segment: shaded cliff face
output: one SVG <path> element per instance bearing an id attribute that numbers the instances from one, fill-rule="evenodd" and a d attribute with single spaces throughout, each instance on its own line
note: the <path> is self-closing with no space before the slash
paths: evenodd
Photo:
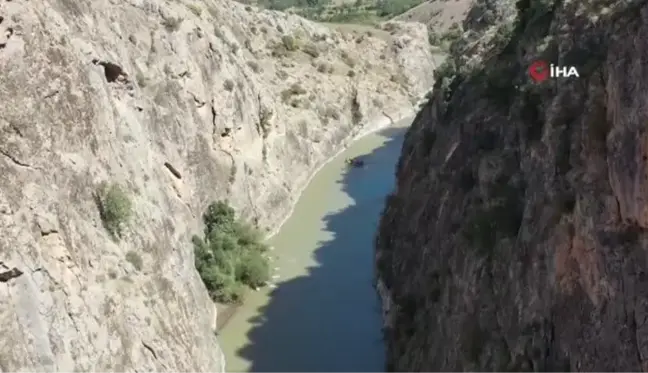
<path id="1" fill-rule="evenodd" d="M 200 217 L 208 203 L 224 197 L 245 217 L 271 230 L 283 219 L 311 171 L 356 135 L 389 123 L 383 112 L 395 118 L 411 113 L 417 97 L 431 87 L 433 62 L 424 25 L 390 24 L 387 38 L 338 33 L 300 18 L 225 1 L 119 1 L 20 0 L 0 2 L 0 262 L 0 318 L 1 322 L 0 371 L 38 370 L 83 371 L 223 371 L 223 362 L 213 331 L 217 314 L 194 268 L 190 236 L 201 231 Z M 102 225 L 94 196 L 102 182 L 120 184 L 132 201 L 135 213 L 120 242 L 112 241 Z"/>
<path id="2" fill-rule="evenodd" d="M 646 197 L 648 166 L 645 95 L 648 78 L 644 57 L 648 49 L 648 6 L 645 1 L 517 1 L 518 13 L 512 23 L 503 16 L 489 50 L 484 50 L 475 66 L 444 67 L 432 99 L 421 111 L 408 134 L 397 172 L 398 184 L 385 209 L 377 239 L 378 285 L 384 300 L 389 369 L 402 371 L 457 370 L 616 370 L 633 371 L 648 370 L 648 292 L 646 251 L 648 247 Z M 527 78 L 527 67 L 536 59 L 577 67 L 581 77 L 534 84 Z"/>

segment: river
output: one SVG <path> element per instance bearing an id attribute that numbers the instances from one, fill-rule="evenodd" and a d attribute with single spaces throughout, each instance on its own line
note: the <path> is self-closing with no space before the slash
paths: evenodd
<path id="1" fill-rule="evenodd" d="M 380 303 L 373 285 L 373 240 L 386 195 L 393 190 L 395 166 L 400 154 L 403 137 L 410 122 L 410 118 L 398 125 L 361 138 L 317 173 L 299 199 L 291 216 L 269 243 L 274 248 L 272 265 L 276 287 L 249 293 L 245 302 L 219 332 L 219 341 L 224 353 L 228 372 L 329 371 L 377 372 L 385 370 Z M 360 156 L 367 162 L 365 168 L 348 169 L 345 164 L 345 158 Z"/>

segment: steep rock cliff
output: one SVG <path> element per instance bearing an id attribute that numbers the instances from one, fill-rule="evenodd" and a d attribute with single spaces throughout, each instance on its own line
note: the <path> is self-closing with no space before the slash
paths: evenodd
<path id="1" fill-rule="evenodd" d="M 482 51 L 472 54 L 474 43 L 457 43 L 447 66 L 442 66 L 432 99 L 419 113 L 407 137 L 397 171 L 398 185 L 386 206 L 377 237 L 378 286 L 384 302 L 389 368 L 397 371 L 472 370 L 648 371 L 648 279 L 646 191 L 648 184 L 647 115 L 645 97 L 648 87 L 648 4 L 644 1 L 520 1 L 510 7 L 518 12 L 512 19 L 495 11 L 496 26 L 485 27 L 484 35 L 493 35 Z M 536 59 L 577 68 L 581 76 L 531 83 L 526 68 Z M 466 20 L 467 34 L 476 23 Z"/>
<path id="2" fill-rule="evenodd" d="M 411 113 L 417 98 L 431 86 L 433 62 L 424 25 L 389 24 L 386 39 L 364 34 L 341 34 L 294 16 L 257 9 L 228 1 L 176 1 L 0 0 L 0 321 L 0 371 L 222 371 L 224 363 L 214 334 L 215 310 L 194 268 L 190 236 L 201 231 L 200 217 L 209 201 L 226 197 L 244 217 L 271 231 L 283 218 L 312 171 L 355 136 L 390 122 L 383 113 L 395 118 Z M 120 242 L 112 241 L 102 224 L 94 196 L 102 182 L 121 184 L 132 200 L 135 214 Z"/>

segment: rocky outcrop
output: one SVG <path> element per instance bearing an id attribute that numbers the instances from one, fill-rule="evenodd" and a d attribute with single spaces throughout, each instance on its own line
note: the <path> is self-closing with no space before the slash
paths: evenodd
<path id="1" fill-rule="evenodd" d="M 356 136 L 390 122 L 383 116 L 410 115 L 417 98 L 431 86 L 433 65 L 423 25 L 392 24 L 387 40 L 364 34 L 342 34 L 303 19 L 227 1 L 181 1 L 135 0 L 121 1 L 17 0 L 0 2 L 0 268 L 1 371 L 223 371 L 224 363 L 214 334 L 216 311 L 194 268 L 191 235 L 201 231 L 201 215 L 208 202 L 225 197 L 245 217 L 270 231 L 281 221 L 312 171 Z M 120 242 L 112 240 L 102 225 L 94 195 L 103 182 L 120 184 L 132 202 L 135 213 Z"/>
<path id="2" fill-rule="evenodd" d="M 486 27 L 492 47 L 472 56 L 481 58 L 471 65 L 452 65 L 460 58 L 457 47 L 440 75 L 430 102 L 421 110 L 408 134 L 397 170 L 398 184 L 385 209 L 377 239 L 377 263 L 381 293 L 390 309 L 386 316 L 389 369 L 400 371 L 548 371 L 648 371 L 648 307 L 647 258 L 648 240 L 645 201 L 647 163 L 645 94 L 648 77 L 644 61 L 648 45 L 648 4 L 644 1 L 520 1 L 513 22 L 503 15 L 499 27 Z M 577 68 L 581 76 L 531 83 L 526 68 L 536 59 Z"/>

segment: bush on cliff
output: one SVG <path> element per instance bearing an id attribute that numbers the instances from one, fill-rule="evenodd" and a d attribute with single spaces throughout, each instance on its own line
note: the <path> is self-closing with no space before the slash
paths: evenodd
<path id="1" fill-rule="evenodd" d="M 131 218 L 132 214 L 132 203 L 128 195 L 120 185 L 114 183 L 109 185 L 104 182 L 100 187 L 96 197 L 98 202 L 101 218 L 104 226 L 111 236 L 117 240 L 121 238 L 123 234 L 123 229 Z"/>
<path id="2" fill-rule="evenodd" d="M 222 303 L 238 303 L 242 302 L 245 287 L 256 288 L 264 285 L 269 278 L 269 266 L 265 253 L 268 249 L 262 242 L 263 237 L 256 229 L 236 218 L 234 209 L 225 202 L 219 201 L 210 205 L 202 218 L 205 225 L 204 239 L 194 235 L 193 240 L 195 256 L 195 265 L 213 300 Z"/>

